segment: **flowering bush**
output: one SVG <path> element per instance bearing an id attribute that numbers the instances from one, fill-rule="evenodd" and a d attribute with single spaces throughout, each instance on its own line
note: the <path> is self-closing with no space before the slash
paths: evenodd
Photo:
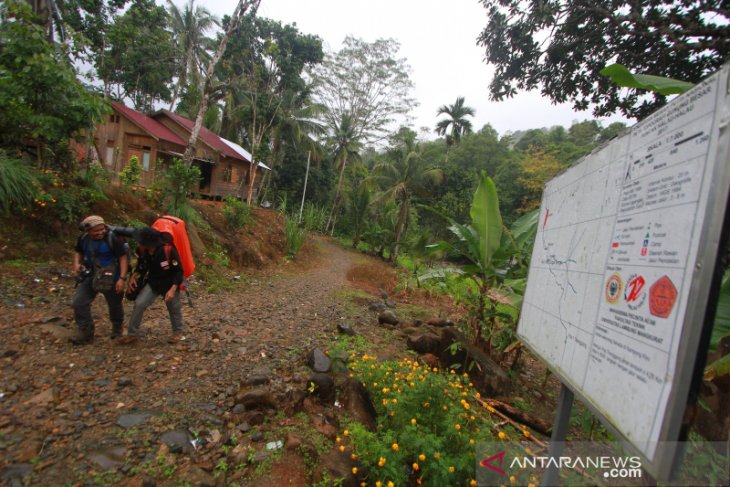
<path id="1" fill-rule="evenodd" d="M 360 424 L 351 424 L 343 434 L 341 451 L 359 460 L 367 472 L 367 484 L 384 487 L 388 485 L 406 485 L 409 480 L 430 485 L 475 485 L 475 441 L 494 441 L 492 430 L 494 426 L 486 409 L 476 399 L 480 397 L 466 375 L 446 374 L 415 361 L 409 360 L 377 362 L 375 358 L 366 354 L 358 358 L 352 357 L 349 367 L 352 375 L 361 381 L 370 395 L 377 414 L 377 431 L 372 433 Z"/>

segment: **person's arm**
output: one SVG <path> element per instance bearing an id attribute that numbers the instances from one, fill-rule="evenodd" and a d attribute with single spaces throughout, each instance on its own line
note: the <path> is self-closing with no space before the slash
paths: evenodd
<path id="1" fill-rule="evenodd" d="M 74 275 L 78 276 L 80 273 L 83 256 L 77 252 L 74 252 L 73 267 L 73 271 Z"/>
<path id="2" fill-rule="evenodd" d="M 172 284 L 166 293 L 164 298 L 167 303 L 173 299 L 174 299 L 176 293 L 183 281 L 184 275 L 179 255 L 175 247 L 172 246 L 169 257 L 169 263 L 171 267 L 171 271 L 173 272 L 172 280 Z"/>
<path id="3" fill-rule="evenodd" d="M 120 275 L 115 285 L 116 292 L 120 293 L 124 291 L 125 286 L 125 282 L 127 275 L 126 275 L 128 267 L 127 264 L 128 257 L 127 257 L 126 253 L 119 257 L 119 261 Z"/>

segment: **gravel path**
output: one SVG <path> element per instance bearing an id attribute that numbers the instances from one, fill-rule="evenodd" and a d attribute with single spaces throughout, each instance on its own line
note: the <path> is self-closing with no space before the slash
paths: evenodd
<path id="1" fill-rule="evenodd" d="M 355 261 L 364 257 L 319 239 L 320 260 L 304 272 L 284 272 L 279 275 L 248 278 L 235 292 L 196 296 L 193 309 L 185 305 L 186 340 L 176 345 L 165 344 L 170 324 L 161 300 L 148 310 L 142 327 L 146 334 L 136 346 L 118 346 L 110 340 L 103 299 L 99 296 L 94 305 L 97 338 L 94 344 L 80 348 L 71 346 L 66 338 L 74 329 L 67 298 L 72 291 L 69 285 L 52 301 L 21 309 L 3 304 L 0 311 L 0 485 L 23 485 L 124 484 L 137 479 L 135 465 L 154 463 L 159 456 L 160 434 L 173 429 L 187 429 L 204 436 L 205 432 L 224 431 L 241 420 L 232 411 L 242 383 L 254 374 L 267 377 L 275 398 L 306 388 L 304 358 L 310 347 L 325 346 L 333 335 L 339 314 L 335 293 L 348 286 L 347 271 Z M 126 429 L 116 425 L 122 415 L 140 410 L 156 415 L 139 425 Z M 217 450 L 202 448 L 192 456 L 196 465 L 210 466 L 217 461 Z M 104 470 L 104 461 L 116 462 L 116 468 Z M 176 468 L 190 467 L 191 459 L 185 459 Z"/>

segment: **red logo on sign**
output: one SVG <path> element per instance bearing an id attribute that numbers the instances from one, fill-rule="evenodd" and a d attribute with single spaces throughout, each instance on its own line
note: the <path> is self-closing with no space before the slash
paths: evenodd
<path id="1" fill-rule="evenodd" d="M 670 314 L 677 299 L 677 291 L 673 283 L 669 277 L 665 275 L 655 282 L 651 287 L 649 292 L 650 298 L 650 311 L 652 315 L 662 318 L 667 318 Z"/>
<path id="2" fill-rule="evenodd" d="M 627 302 L 633 302 L 637 300 L 645 284 L 645 279 L 641 276 L 636 276 L 629 281 L 626 285 L 626 289 L 625 296 Z"/>
<path id="3" fill-rule="evenodd" d="M 506 451 L 502 451 L 484 460 L 480 464 L 481 466 L 489 468 L 502 475 L 506 475 L 506 472 L 502 469 L 490 463 L 494 460 L 498 458 L 500 467 L 503 463 Z"/>

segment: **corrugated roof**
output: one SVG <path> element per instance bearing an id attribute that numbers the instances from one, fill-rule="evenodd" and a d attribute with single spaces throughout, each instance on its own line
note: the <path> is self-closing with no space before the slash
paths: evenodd
<path id="1" fill-rule="evenodd" d="M 248 161 L 252 161 L 252 155 L 240 145 L 236 143 L 222 137 L 219 137 L 222 141 L 236 151 L 241 155 Z M 263 163 L 259 162 L 258 166 L 264 169 L 269 170 L 271 169 Z"/>
<path id="2" fill-rule="evenodd" d="M 228 157 L 248 162 L 251 162 L 233 148 L 227 144 L 217 135 L 204 127 L 200 127 L 199 138 L 203 140 L 210 147 Z M 184 128 L 191 133 L 195 122 L 165 109 L 161 109 L 152 116 L 156 117 L 163 115 L 168 117 Z"/>
<path id="3" fill-rule="evenodd" d="M 168 128 L 156 120 L 137 111 L 127 107 L 120 103 L 116 102 L 111 102 L 112 106 L 118 111 L 140 128 L 159 140 L 170 142 L 184 147 L 188 144 Z"/>

